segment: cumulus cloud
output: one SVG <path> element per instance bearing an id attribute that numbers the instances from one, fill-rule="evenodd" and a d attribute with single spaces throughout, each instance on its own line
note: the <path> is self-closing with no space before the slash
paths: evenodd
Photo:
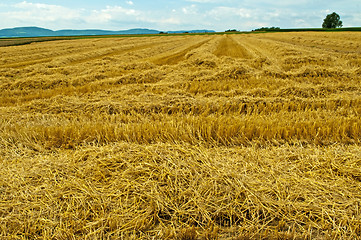
<path id="1" fill-rule="evenodd" d="M 193 4 L 193 5 L 185 7 L 182 8 L 182 12 L 187 15 L 192 14 L 196 14 L 198 13 L 198 9 L 196 5 Z"/>
<path id="2" fill-rule="evenodd" d="M 7 23 L 13 26 L 40 26 L 53 29 L 72 28 L 76 29 L 85 28 L 107 28 L 107 26 L 112 26 L 112 22 L 116 22 L 118 24 L 123 21 L 126 23 L 123 27 L 127 28 L 126 24 L 130 22 L 138 22 L 138 17 L 142 15 L 142 12 L 131 8 L 126 8 L 119 6 L 107 6 L 103 9 L 97 10 L 73 9 L 64 7 L 59 5 L 55 5 L 38 3 L 34 3 L 23 1 L 12 6 L 12 11 L 1 13 L 0 11 L 0 17 L 7 19 Z"/>
<path id="3" fill-rule="evenodd" d="M 15 14 L 13 15 L 24 18 L 24 15 L 20 14 L 25 14 L 28 18 L 49 20 L 62 19 L 72 19 L 80 16 L 80 12 L 79 10 L 75 10 L 61 6 L 55 5 L 44 4 L 36 3 L 32 3 L 25 1 L 22 2 L 14 5 L 14 7 L 18 9 L 18 10 L 14 12 Z"/>
<path id="4" fill-rule="evenodd" d="M 76 10 L 68 8 L 62 6 L 46 4 L 34 3 L 24 1 L 11 6 L 11 10 L 7 12 L 0 12 L 0 19 L 6 19 L 7 26 L 4 27 L 23 26 L 56 26 L 60 22 L 66 26 L 81 21 L 82 11 L 78 9 Z"/>
<path id="5" fill-rule="evenodd" d="M 100 11 L 99 12 L 108 14 L 114 16 L 123 17 L 124 15 L 127 16 L 137 16 L 141 15 L 141 12 L 134 9 L 122 8 L 124 7 L 116 6 L 107 6 L 106 8 Z"/>
<path id="6" fill-rule="evenodd" d="M 235 17 L 246 18 L 250 18 L 254 12 L 253 10 L 242 8 L 224 7 L 216 7 L 209 11 L 207 14 L 208 15 L 215 18 L 219 20 L 223 18 Z"/>

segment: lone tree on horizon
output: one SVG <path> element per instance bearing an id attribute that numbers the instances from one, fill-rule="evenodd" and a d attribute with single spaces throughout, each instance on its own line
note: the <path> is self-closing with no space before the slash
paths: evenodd
<path id="1" fill-rule="evenodd" d="M 328 14 L 324 20 L 323 24 L 322 25 L 323 28 L 334 28 L 343 27 L 341 19 L 340 21 L 340 16 L 335 12 L 331 13 L 333 14 Z"/>

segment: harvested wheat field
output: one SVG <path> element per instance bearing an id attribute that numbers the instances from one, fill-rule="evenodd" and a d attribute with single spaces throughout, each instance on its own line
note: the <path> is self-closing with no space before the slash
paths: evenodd
<path id="1" fill-rule="evenodd" d="M 290 239 L 358 239 L 361 233 L 361 32 L 303 33 L 160 36 L 93 39 L 63 40 L 0 48 L 0 239 Z"/>

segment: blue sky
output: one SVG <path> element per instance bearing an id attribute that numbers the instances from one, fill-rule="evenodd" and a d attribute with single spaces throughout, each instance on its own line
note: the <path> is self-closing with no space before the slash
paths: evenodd
<path id="1" fill-rule="evenodd" d="M 229 29 L 250 30 L 264 26 L 277 26 L 283 28 L 314 27 L 321 27 L 323 20 L 328 13 L 336 12 L 340 15 L 345 27 L 350 26 L 361 26 L 361 0 L 327 0 L 242 0 L 238 1 L 232 0 L 148 0 L 105 0 L 101 1 L 89 0 L 29 0 L 25 1 L 17 0 L 0 0 L 0 29 L 5 28 L 32 26 L 48 28 L 55 30 L 66 29 L 94 29 L 121 30 L 133 28 L 149 28 L 163 31 L 178 30 L 207 29 L 221 31 Z"/>

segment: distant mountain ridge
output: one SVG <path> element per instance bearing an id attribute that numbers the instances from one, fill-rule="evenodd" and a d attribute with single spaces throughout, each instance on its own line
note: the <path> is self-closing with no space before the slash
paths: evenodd
<path id="1" fill-rule="evenodd" d="M 162 32 L 157 30 L 139 28 L 133 29 L 116 31 L 100 30 L 95 29 L 93 30 L 71 30 L 73 29 L 55 31 L 48 29 L 37 27 L 18 27 L 14 28 L 9 28 L 0 30 L 0 38 L 23 37 L 45 37 L 68 36 L 73 36 L 96 35 L 116 35 L 149 34 L 158 34 Z M 212 30 L 192 30 L 188 31 L 171 31 L 167 33 L 183 33 L 187 32 L 191 33 L 210 32 L 215 32 Z"/>

